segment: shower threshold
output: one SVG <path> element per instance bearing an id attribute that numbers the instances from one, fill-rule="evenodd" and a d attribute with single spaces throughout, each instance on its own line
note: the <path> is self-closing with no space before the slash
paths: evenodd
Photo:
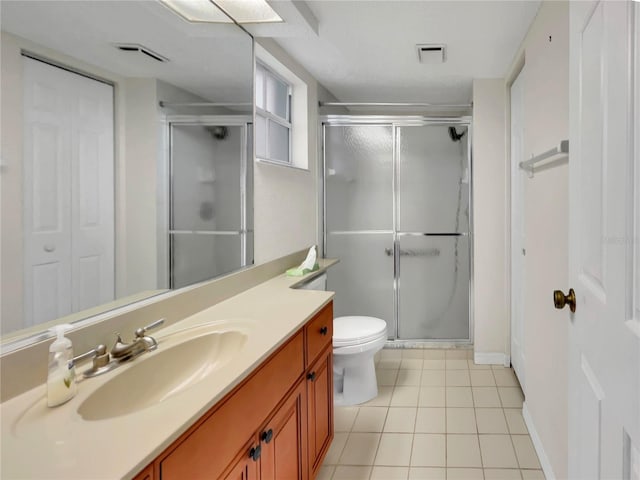
<path id="1" fill-rule="evenodd" d="M 469 340 L 433 340 L 399 339 L 392 340 L 388 340 L 385 344 L 384 348 L 389 349 L 450 349 L 473 350 L 473 343 Z"/>

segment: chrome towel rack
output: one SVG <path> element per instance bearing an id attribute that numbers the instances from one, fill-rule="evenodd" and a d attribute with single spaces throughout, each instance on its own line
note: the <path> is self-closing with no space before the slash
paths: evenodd
<path id="1" fill-rule="evenodd" d="M 528 172 L 530 178 L 534 176 L 535 167 L 541 162 L 549 159 L 553 157 L 556 157 L 554 161 L 560 161 L 568 158 L 569 150 L 569 140 L 562 140 L 559 145 L 538 155 L 533 155 L 530 159 L 519 163 L 520 168 Z"/>

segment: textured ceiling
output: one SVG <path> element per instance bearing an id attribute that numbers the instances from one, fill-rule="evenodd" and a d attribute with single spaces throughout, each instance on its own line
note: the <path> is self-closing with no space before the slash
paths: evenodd
<path id="1" fill-rule="evenodd" d="M 504 76 L 538 9 L 540 1 L 401 1 L 377 0 L 346 1 L 312 0 L 305 3 L 318 21 L 318 34 L 309 29 L 303 35 L 280 37 L 275 32 L 276 41 L 337 97 L 345 102 L 405 102 L 466 103 L 471 101 L 472 78 L 492 78 Z M 437 65 L 419 64 L 415 48 L 418 43 L 446 44 L 447 58 L 445 63 Z"/>

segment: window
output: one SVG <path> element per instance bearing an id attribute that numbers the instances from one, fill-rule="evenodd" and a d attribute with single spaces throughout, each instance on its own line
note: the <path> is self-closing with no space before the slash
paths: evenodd
<path id="1" fill-rule="evenodd" d="M 291 164 L 291 132 L 292 128 L 291 115 L 292 86 L 261 63 L 256 63 L 256 157 L 260 159 L 280 163 Z"/>

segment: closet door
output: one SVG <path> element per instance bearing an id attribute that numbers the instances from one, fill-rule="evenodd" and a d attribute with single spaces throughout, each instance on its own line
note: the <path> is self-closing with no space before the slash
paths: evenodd
<path id="1" fill-rule="evenodd" d="M 387 322 L 389 337 L 395 337 L 394 301 L 393 220 L 393 143 L 391 126 L 371 125 L 324 125 L 325 191 L 325 229 L 326 235 L 325 256 L 335 258 L 340 258 L 340 262 L 328 272 L 328 289 L 337 292 L 334 302 L 335 316 L 360 315 L 379 317 Z"/>
<path id="2" fill-rule="evenodd" d="M 23 212 L 24 234 L 24 308 L 25 326 L 41 323 L 113 300 L 114 296 L 114 210 L 113 87 L 30 58 L 24 57 L 24 207 Z"/>

